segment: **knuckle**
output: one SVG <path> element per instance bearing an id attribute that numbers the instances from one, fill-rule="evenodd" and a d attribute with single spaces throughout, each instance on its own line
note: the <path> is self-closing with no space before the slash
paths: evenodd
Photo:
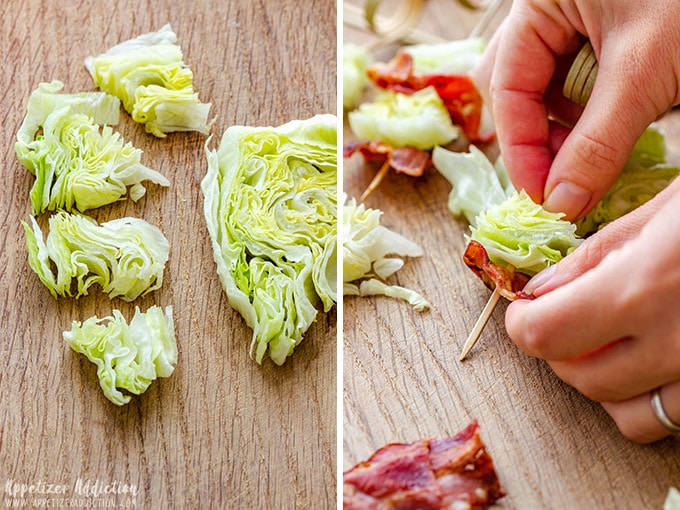
<path id="1" fill-rule="evenodd" d="M 575 147 L 574 156 L 579 159 L 580 166 L 585 170 L 589 168 L 613 168 L 618 169 L 619 151 L 614 147 L 605 143 L 603 140 L 585 133 L 577 133 L 575 141 Z"/>

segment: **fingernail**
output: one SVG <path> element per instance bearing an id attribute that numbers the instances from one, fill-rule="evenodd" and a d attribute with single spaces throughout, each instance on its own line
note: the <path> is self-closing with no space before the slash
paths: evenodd
<path id="1" fill-rule="evenodd" d="M 574 220 L 578 218 L 589 202 L 592 196 L 590 192 L 579 186 L 567 181 L 562 181 L 555 186 L 544 201 L 543 206 L 547 211 L 565 213 L 566 217 L 565 219 Z"/>
<path id="2" fill-rule="evenodd" d="M 524 287 L 523 291 L 528 294 L 534 294 L 537 290 L 551 279 L 555 273 L 556 269 L 556 265 L 552 265 L 533 276 L 529 281 Z"/>

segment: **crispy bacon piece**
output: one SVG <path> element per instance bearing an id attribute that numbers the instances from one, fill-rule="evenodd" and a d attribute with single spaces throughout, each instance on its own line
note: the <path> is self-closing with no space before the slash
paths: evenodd
<path id="1" fill-rule="evenodd" d="M 519 272 L 513 272 L 504 267 L 494 263 L 489 260 L 486 250 L 482 244 L 471 239 L 463 256 L 464 261 L 469 268 L 491 289 L 498 287 L 501 295 L 511 301 L 519 299 L 534 299 L 534 296 L 523 292 L 522 290 L 531 277 Z"/>
<path id="2" fill-rule="evenodd" d="M 434 87 L 449 112 L 453 122 L 461 127 L 467 138 L 474 143 L 486 143 L 493 139 L 495 133 L 480 133 L 483 104 L 482 98 L 470 77 L 466 75 L 426 74 L 418 74 L 413 71 L 412 56 L 401 50 L 388 64 L 378 63 L 367 70 L 368 77 L 379 87 L 403 93 L 410 94 L 430 86 Z"/>
<path id="3" fill-rule="evenodd" d="M 403 173 L 415 177 L 419 177 L 427 170 L 433 166 L 430 153 L 413 147 L 405 147 L 395 148 L 383 142 L 375 141 L 364 142 L 360 141 L 347 143 L 343 148 L 343 156 L 347 158 L 353 155 L 356 151 L 360 151 L 366 160 L 378 160 L 381 166 L 371 182 L 360 198 L 362 202 L 375 190 L 391 167 L 398 173 Z"/>
<path id="4" fill-rule="evenodd" d="M 411 176 L 418 177 L 422 175 L 427 170 L 432 167 L 432 161 L 430 153 L 413 147 L 405 147 L 395 148 L 383 142 L 375 141 L 358 141 L 346 144 L 343 148 L 343 156 L 346 158 L 351 157 L 355 152 L 359 151 L 367 161 L 372 160 L 377 160 L 381 163 L 388 161 L 389 166 L 399 173 L 404 173 Z"/>
<path id="5" fill-rule="evenodd" d="M 389 444 L 379 449 L 366 461 L 360 463 L 343 474 L 343 510 L 387 510 L 391 509 L 408 510 L 440 510 L 452 508 L 460 509 L 486 506 L 493 503 L 505 495 L 494 468 L 493 461 L 480 437 L 478 423 L 474 421 L 455 436 L 444 440 L 424 439 L 408 444 Z"/>

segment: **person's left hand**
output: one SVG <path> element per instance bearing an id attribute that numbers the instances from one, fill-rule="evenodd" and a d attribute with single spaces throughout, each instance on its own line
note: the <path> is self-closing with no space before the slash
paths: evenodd
<path id="1" fill-rule="evenodd" d="M 654 199 L 595 234 L 559 263 L 534 277 L 524 289 L 536 296 L 535 300 L 519 300 L 511 303 L 506 314 L 506 328 L 513 341 L 528 354 L 546 360 L 559 377 L 593 400 L 600 402 L 626 437 L 644 443 L 660 439 L 671 433 L 655 418 L 650 401 L 650 391 L 660 387 L 664 409 L 672 421 L 680 424 L 680 266 L 678 255 L 680 247 L 680 180 L 676 180 Z"/>

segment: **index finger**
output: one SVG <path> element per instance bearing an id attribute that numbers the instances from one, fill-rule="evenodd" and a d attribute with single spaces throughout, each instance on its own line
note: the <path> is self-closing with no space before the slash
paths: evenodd
<path id="1" fill-rule="evenodd" d="M 544 98 L 555 72 L 557 56 L 575 52 L 580 41 L 578 33 L 560 13 L 544 13 L 538 7 L 528 8 L 522 4 L 518 4 L 508 17 L 498 44 L 498 49 L 490 82 L 490 94 L 499 145 L 511 179 L 517 188 L 524 188 L 534 201 L 542 203 L 545 184 L 553 159 L 550 143 L 550 132 L 547 107 Z"/>

